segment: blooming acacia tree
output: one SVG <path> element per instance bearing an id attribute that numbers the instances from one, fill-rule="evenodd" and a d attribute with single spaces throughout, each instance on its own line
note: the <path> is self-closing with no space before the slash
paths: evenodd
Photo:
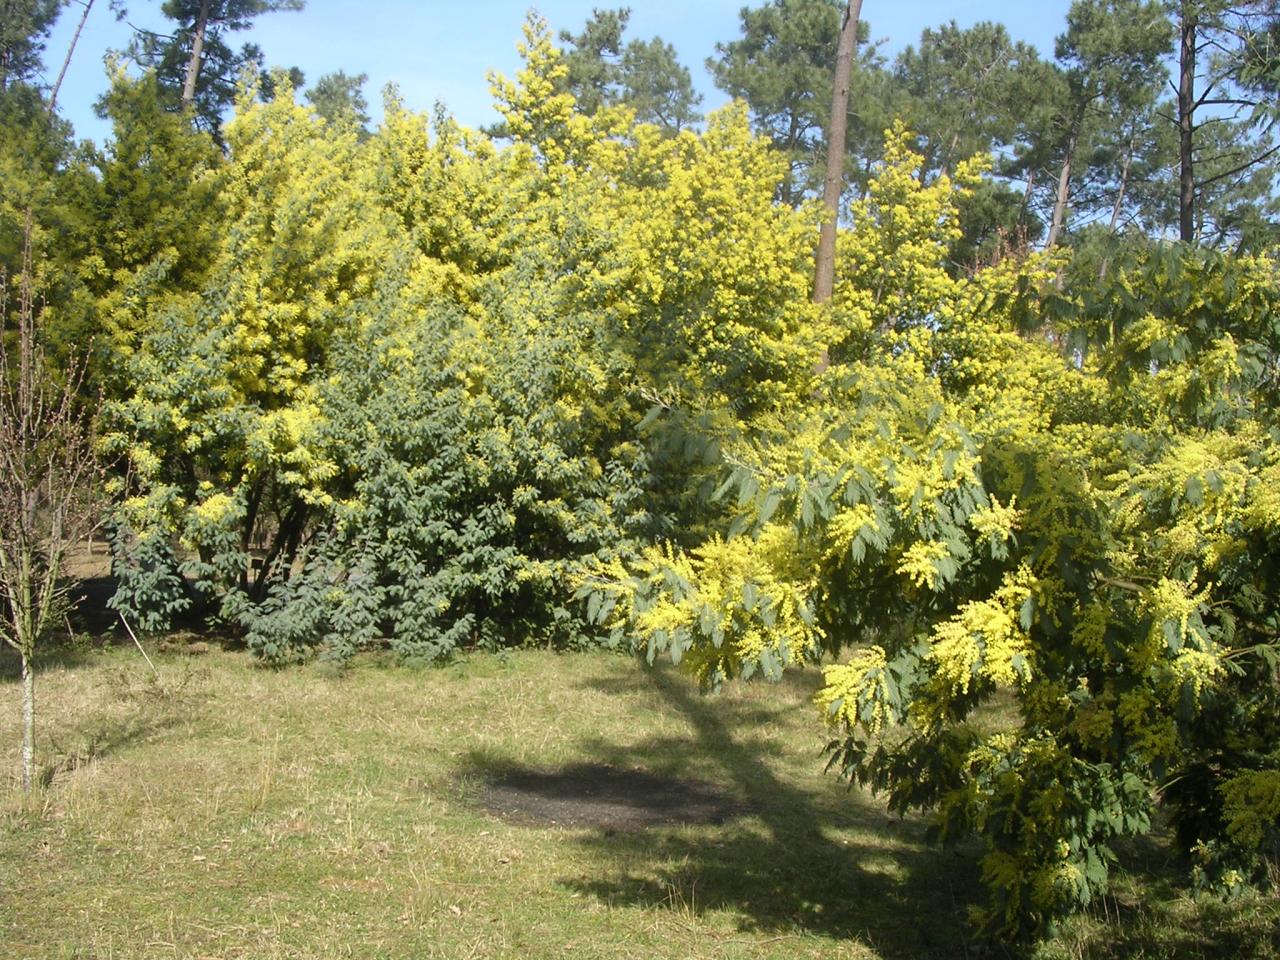
<path id="1" fill-rule="evenodd" d="M 756 418 L 742 440 L 728 446 L 723 496 L 736 493 L 740 516 L 726 536 L 689 551 L 659 545 L 632 566 L 615 565 L 582 585 L 655 655 L 668 653 L 708 683 L 832 657 L 817 703 L 836 733 L 832 761 L 845 775 L 886 793 L 893 809 L 926 808 L 942 841 L 976 833 L 985 840 L 986 930 L 1012 940 L 1037 936 L 1106 890 L 1114 838 L 1145 832 L 1155 802 L 1167 803 L 1200 884 L 1229 891 L 1264 875 L 1265 857 L 1280 835 L 1280 757 L 1276 752 L 1279 516 L 1276 403 L 1280 297 L 1272 263 L 1150 243 L 1122 248 L 1101 282 L 1095 264 L 1044 256 L 955 279 L 941 269 L 963 180 L 921 185 L 904 133 L 891 133 L 884 163 L 843 240 L 833 316 L 845 327 L 823 386 L 788 409 Z"/>

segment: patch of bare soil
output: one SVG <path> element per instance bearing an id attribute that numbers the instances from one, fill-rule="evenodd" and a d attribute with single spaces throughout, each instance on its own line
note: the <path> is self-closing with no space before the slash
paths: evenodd
<path id="1" fill-rule="evenodd" d="M 505 819 L 536 825 L 582 826 L 616 830 L 633 830 L 653 826 L 681 824 L 718 824 L 746 813 L 746 806 L 715 785 L 702 781 L 662 776 L 639 769 L 622 769 L 602 764 L 580 764 L 552 770 L 514 769 L 490 776 L 482 798 L 487 810 Z"/>

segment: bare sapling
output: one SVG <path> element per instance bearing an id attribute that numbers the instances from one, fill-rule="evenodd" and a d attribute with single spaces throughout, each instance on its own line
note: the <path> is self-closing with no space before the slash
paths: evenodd
<path id="1" fill-rule="evenodd" d="M 16 281 L 17 308 L 12 318 L 15 329 L 5 329 L 0 337 L 0 638 L 20 656 L 22 688 L 22 788 L 28 793 L 33 785 L 35 760 L 34 741 L 35 712 L 34 659 L 40 640 L 61 621 L 72 596 L 63 569 L 68 550 L 94 528 L 100 518 L 99 499 L 103 476 L 93 433 L 98 405 L 80 396 L 85 383 L 85 358 L 73 356 L 62 373 L 52 370 L 37 331 L 40 309 L 33 262 L 37 231 L 32 213 L 25 216 L 21 265 Z M 9 320 L 11 278 L 0 272 L 0 314 Z"/>

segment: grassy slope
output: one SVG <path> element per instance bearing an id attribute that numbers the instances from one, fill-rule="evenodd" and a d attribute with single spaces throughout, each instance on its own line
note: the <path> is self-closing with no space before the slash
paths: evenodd
<path id="1" fill-rule="evenodd" d="M 123 648 L 51 664 L 39 678 L 40 751 L 53 783 L 29 802 L 0 786 L 0 957 L 583 957 L 852 957 L 907 958 L 964 956 L 964 910 L 978 893 L 974 858 L 924 847 L 920 823 L 891 821 L 879 804 L 821 774 L 821 731 L 809 702 L 816 676 L 802 674 L 779 686 L 750 685 L 705 698 L 671 670 L 647 671 L 620 657 L 522 652 L 507 658 L 477 656 L 446 669 L 417 671 L 366 664 L 342 674 L 315 667 L 278 672 L 259 669 L 243 654 L 161 657 L 158 683 L 135 652 Z M 514 768 L 600 762 L 718 783 L 752 811 L 724 825 L 667 827 L 631 832 L 509 824 L 487 814 L 478 803 L 485 776 Z M 1128 914 L 1119 928 L 1088 919 L 1046 952 L 1053 956 L 1266 954 L 1277 910 L 1267 901 L 1210 916 L 1167 890 L 1160 906 L 1136 908 L 1144 892 L 1131 889 Z M 0 763 L 16 769 L 18 689 L 8 676 L 0 678 Z"/>

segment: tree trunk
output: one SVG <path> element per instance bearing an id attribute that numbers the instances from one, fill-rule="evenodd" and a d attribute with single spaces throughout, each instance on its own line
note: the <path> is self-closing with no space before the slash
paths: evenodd
<path id="1" fill-rule="evenodd" d="M 1123 166 L 1119 189 L 1110 220 L 1108 229 L 1108 233 L 1115 233 L 1127 188 L 1127 183 L 1136 147 L 1136 138 L 1131 138 Z"/>
<path id="2" fill-rule="evenodd" d="M 856 44 L 862 0 L 849 0 L 842 25 L 837 55 L 830 122 L 828 132 L 826 167 L 823 192 L 824 216 L 817 251 L 813 300 L 816 304 L 829 302 L 833 294 L 835 250 L 840 195 L 842 191 L 849 93 L 852 65 Z"/>
<path id="3" fill-rule="evenodd" d="M 86 21 L 93 6 L 95 0 L 85 0 L 82 14 L 69 45 L 61 68 L 57 78 L 51 89 L 48 104 L 47 111 L 50 116 L 54 114 L 58 95 Z"/>
<path id="4" fill-rule="evenodd" d="M 1132 162 L 1136 148 L 1136 134 L 1130 140 L 1123 167 L 1119 189 L 1113 208 L 1108 228 L 1108 234 L 1114 235 L 1116 230 L 1125 195 Z M 1098 274 L 1100 280 L 1104 280 L 1108 274 L 1110 254 L 1103 257 Z"/>
<path id="5" fill-rule="evenodd" d="M 202 0 L 199 14 L 194 27 L 193 44 L 191 55 L 188 65 L 182 94 L 181 105 L 184 110 L 188 109 L 193 105 L 195 96 L 197 80 L 202 61 L 203 48 L 208 20 L 209 0 Z"/>
<path id="6" fill-rule="evenodd" d="M 799 137 L 799 121 L 797 116 L 794 112 L 790 115 L 788 132 L 784 147 L 787 157 L 787 168 L 785 178 L 780 193 L 780 199 L 784 204 L 793 208 L 797 206 L 795 185 L 797 148 Z"/>
<path id="7" fill-rule="evenodd" d="M 1035 171 L 1034 167 L 1029 167 L 1027 171 L 1027 180 L 1018 217 L 1018 221 L 1019 225 L 1025 227 L 1025 225 L 1034 188 L 1035 180 Z"/>
<path id="8" fill-rule="evenodd" d="M 1052 248 L 1056 243 L 1063 226 L 1070 178 L 1071 158 L 1068 153 L 1061 171 L 1052 215 L 1050 228 L 1045 245 L 1046 249 Z"/>
<path id="9" fill-rule="evenodd" d="M 1067 143 L 1053 208 L 1049 233 L 1046 240 L 1045 249 L 1051 249 L 1056 243 L 1064 226 L 1066 209 L 1068 205 L 1073 158 L 1079 135 L 1079 121 L 1072 128 Z"/>
<path id="10" fill-rule="evenodd" d="M 22 788 L 25 793 L 30 793 L 34 780 L 34 729 L 35 707 L 34 684 L 34 667 L 30 654 L 24 650 L 21 657 L 21 671 L 23 694 L 22 772 Z"/>
<path id="11" fill-rule="evenodd" d="M 1194 218 L 1195 190 L 1193 159 L 1193 147 L 1195 100 L 1194 91 L 1196 64 L 1197 22 L 1192 2 L 1183 0 L 1181 7 L 1178 106 L 1180 178 L 1179 215 L 1180 240 L 1190 244 L 1195 238 Z"/>

